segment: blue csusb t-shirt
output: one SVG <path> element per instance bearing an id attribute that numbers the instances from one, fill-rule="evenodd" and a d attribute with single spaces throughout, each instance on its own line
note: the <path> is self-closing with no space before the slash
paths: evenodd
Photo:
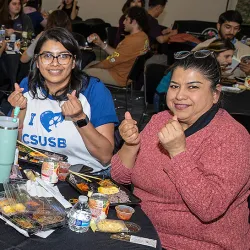
<path id="1" fill-rule="evenodd" d="M 26 78 L 21 82 L 20 87 L 24 89 L 23 93 L 27 100 L 27 107 L 22 134 L 22 140 L 26 145 L 67 155 L 69 163 L 74 164 L 84 164 L 93 168 L 94 172 L 99 171 L 108 167 L 103 165 L 89 153 L 77 129 L 71 119 L 62 115 L 61 107 L 63 102 L 60 103 L 52 98 L 49 94 L 48 99 L 42 100 L 32 97 L 28 90 L 28 78 Z M 90 121 L 95 128 L 105 124 L 111 123 L 118 124 L 118 122 L 112 97 L 110 91 L 106 88 L 102 82 L 95 78 L 91 77 L 87 88 L 80 93 L 79 97 L 85 114 L 89 117 Z M 38 89 L 38 95 L 42 98 L 42 90 Z"/>

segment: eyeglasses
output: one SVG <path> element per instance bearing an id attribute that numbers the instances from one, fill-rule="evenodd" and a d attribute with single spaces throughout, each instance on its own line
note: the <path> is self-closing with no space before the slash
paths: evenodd
<path id="1" fill-rule="evenodd" d="M 201 50 L 197 51 L 180 51 L 175 53 L 174 56 L 175 59 L 183 59 L 191 55 L 192 55 L 196 58 L 205 58 L 211 55 L 213 55 L 214 57 L 214 55 L 213 51 L 207 50 Z"/>
<path id="2" fill-rule="evenodd" d="M 45 65 L 48 65 L 52 63 L 56 57 L 57 61 L 57 63 L 61 65 L 65 65 L 69 64 L 70 61 L 73 56 L 72 54 L 66 53 L 62 53 L 56 56 L 55 57 L 52 53 L 46 52 L 42 53 L 37 55 L 41 58 L 41 62 Z"/>

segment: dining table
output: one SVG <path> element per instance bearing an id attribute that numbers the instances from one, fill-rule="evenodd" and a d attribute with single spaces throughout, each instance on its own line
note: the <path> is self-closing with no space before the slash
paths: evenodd
<path id="1" fill-rule="evenodd" d="M 111 233 L 94 232 L 90 229 L 84 233 L 77 233 L 70 230 L 67 225 L 58 228 L 46 238 L 41 238 L 35 235 L 31 235 L 30 237 L 25 237 L 13 228 L 5 223 L 4 221 L 0 220 L 0 250 L 42 250 L 51 249 L 55 250 L 59 249 L 68 250 L 76 250 L 80 249 L 91 250 L 125 250 L 129 249 L 144 250 L 156 249 L 158 250 L 162 249 L 159 237 L 152 223 L 146 214 L 145 214 L 138 203 L 132 207 L 136 210 L 129 221 L 135 223 L 141 227 L 140 231 L 136 233 L 128 233 L 133 235 L 155 240 L 157 241 L 156 248 L 152 247 L 119 240 L 111 239 Z M 67 182 L 60 181 L 56 184 L 64 198 L 67 200 L 78 198 L 80 194 Z M 107 219 L 117 219 L 115 208 L 110 206 Z M 21 169 L 35 169 L 34 167 L 28 164 L 24 164 Z"/>

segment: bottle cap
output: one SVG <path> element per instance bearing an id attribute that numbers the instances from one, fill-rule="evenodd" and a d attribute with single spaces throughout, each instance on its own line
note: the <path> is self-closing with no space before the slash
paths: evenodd
<path id="1" fill-rule="evenodd" d="M 80 196 L 79 197 L 79 202 L 83 203 L 88 201 L 88 197 L 86 196 L 82 195 Z"/>

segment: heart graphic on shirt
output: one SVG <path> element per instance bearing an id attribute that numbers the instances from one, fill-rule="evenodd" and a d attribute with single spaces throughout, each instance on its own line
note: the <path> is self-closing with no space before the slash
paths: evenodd
<path id="1" fill-rule="evenodd" d="M 56 113 L 51 112 L 53 111 L 46 111 L 42 113 L 40 117 L 40 121 L 43 126 L 46 130 L 47 132 L 51 132 L 54 126 L 56 128 L 58 123 L 62 123 L 64 120 L 64 115 L 63 117 L 62 112 Z"/>

